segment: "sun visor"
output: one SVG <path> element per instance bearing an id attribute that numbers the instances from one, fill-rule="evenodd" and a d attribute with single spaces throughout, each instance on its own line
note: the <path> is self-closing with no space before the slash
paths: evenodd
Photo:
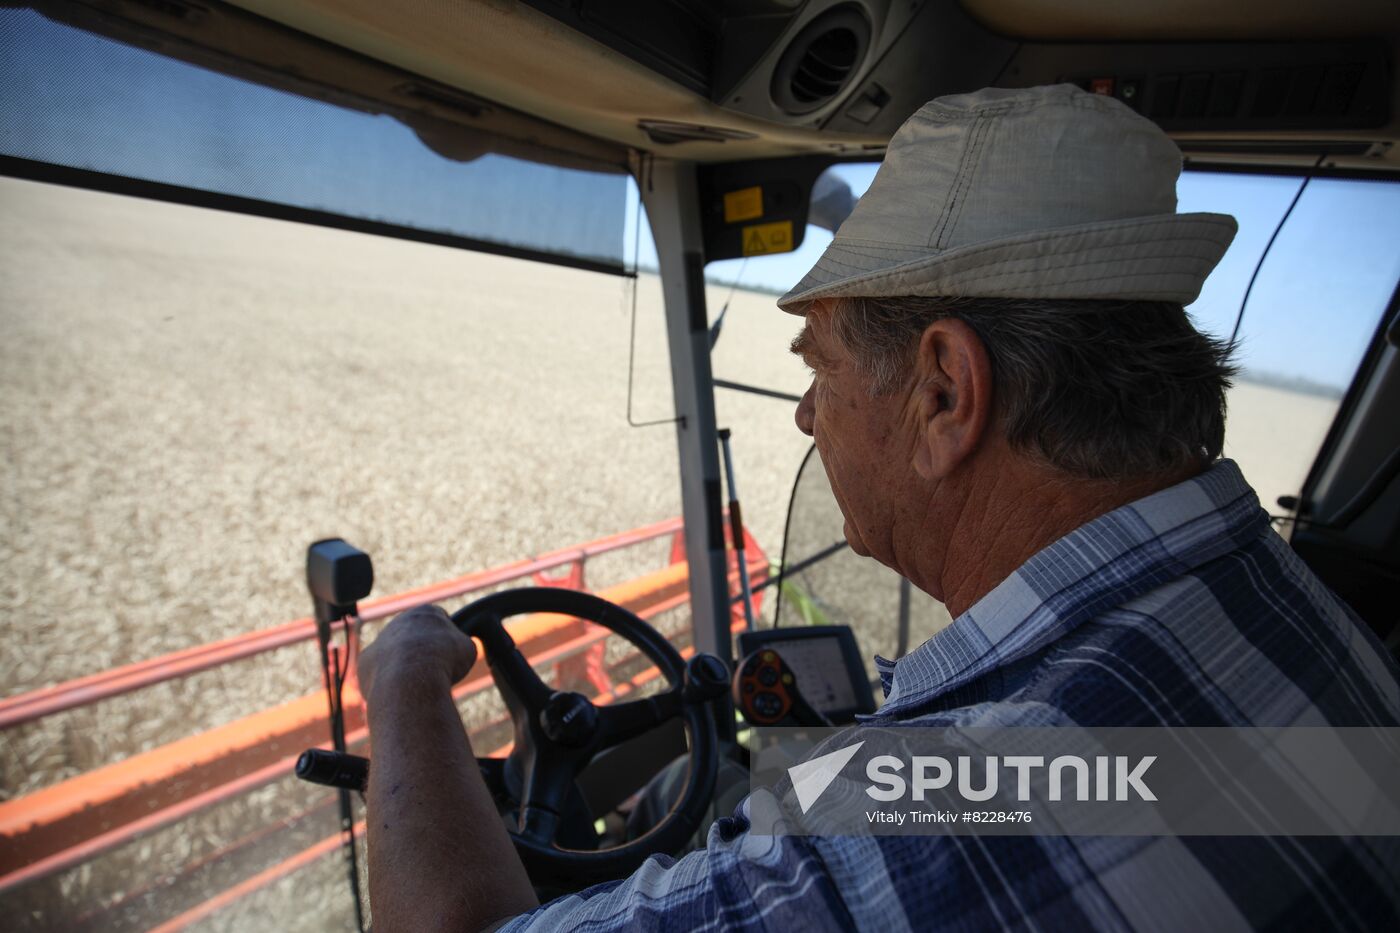
<path id="1" fill-rule="evenodd" d="M 627 177 L 617 165 L 599 165 L 597 171 L 561 163 L 558 152 L 542 150 L 535 160 L 524 144 L 483 131 L 476 146 L 468 127 L 396 113 L 365 100 L 334 94 L 294 93 L 212 70 L 52 20 L 30 10 L 0 8 L 0 138 L 0 170 L 6 174 L 362 230 L 622 274 Z"/>

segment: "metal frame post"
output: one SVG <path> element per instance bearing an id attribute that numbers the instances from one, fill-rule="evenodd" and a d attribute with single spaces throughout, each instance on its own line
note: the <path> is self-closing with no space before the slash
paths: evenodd
<path id="1" fill-rule="evenodd" d="M 732 667 L 733 658 L 722 512 L 722 498 L 705 293 L 703 244 L 695 164 L 655 158 L 637 180 L 656 245 L 666 318 L 674 398 L 682 500 L 694 639 L 697 651 L 715 654 Z"/>

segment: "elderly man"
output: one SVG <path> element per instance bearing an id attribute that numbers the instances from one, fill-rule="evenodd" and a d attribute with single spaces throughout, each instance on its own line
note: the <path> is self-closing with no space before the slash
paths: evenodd
<path id="1" fill-rule="evenodd" d="M 1400 718 L 1400 690 L 1386 653 L 1280 540 L 1235 464 L 1222 459 L 1228 348 L 1196 331 L 1184 311 L 1234 236 L 1235 221 L 1222 215 L 1174 213 L 1180 152 L 1155 126 L 1116 102 L 1063 86 L 946 97 L 927 104 L 894 137 L 876 180 L 810 274 L 778 304 L 807 318 L 794 347 L 815 374 L 795 418 L 815 440 L 855 550 L 888 565 L 948 606 L 955 622 L 882 672 L 888 697 L 874 722 L 939 725 L 1229 726 L 1313 724 L 1394 726 Z M 748 803 L 711 830 L 706 848 L 675 861 L 657 857 L 631 877 L 538 907 L 475 772 L 447 688 L 469 668 L 473 650 L 438 610 L 424 609 L 395 622 L 363 658 L 377 768 L 370 792 L 371 891 L 377 929 L 662 929 L 1120 929 L 1400 929 L 1396 847 L 1385 840 L 1038 836 L 808 837 L 750 835 Z"/>

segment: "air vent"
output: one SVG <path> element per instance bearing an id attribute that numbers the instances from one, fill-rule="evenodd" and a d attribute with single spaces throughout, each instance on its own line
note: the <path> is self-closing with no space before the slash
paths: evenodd
<path id="1" fill-rule="evenodd" d="M 871 31 L 868 18 L 859 7 L 849 4 L 833 8 L 816 17 L 798 33 L 782 54 L 774 70 L 771 92 L 774 103 L 783 111 L 791 115 L 803 115 L 814 112 L 835 100 L 847 89 L 864 59 L 870 45 Z"/>

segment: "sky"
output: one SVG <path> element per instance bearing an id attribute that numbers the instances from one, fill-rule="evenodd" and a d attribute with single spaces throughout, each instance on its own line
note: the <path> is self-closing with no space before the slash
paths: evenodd
<path id="1" fill-rule="evenodd" d="M 30 10 L 0 9 L 0 153 L 41 160 L 611 261 L 655 267 L 655 250 L 644 223 L 639 257 L 630 255 L 639 211 L 635 185 L 625 176 L 566 170 L 490 155 L 466 162 L 441 158 L 396 119 L 354 112 L 220 75 L 50 22 Z M 1400 276 L 1400 182 L 1318 179 L 1311 182 L 1266 258 L 1244 316 L 1239 361 L 1248 369 L 1344 389 Z M 1190 310 L 1204 329 L 1228 337 L 1256 262 L 1301 182 L 1299 178 L 1186 172 L 1178 185 L 1179 210 L 1228 212 L 1238 218 L 1240 234 Z M 802 246 L 792 254 L 710 263 L 710 278 L 782 292 L 800 279 L 832 237 L 827 231 L 808 226 Z M 831 169 L 861 195 L 875 175 L 875 164 L 847 164 Z"/>
<path id="2" fill-rule="evenodd" d="M 1400 277 L 1400 183 L 1316 178 L 1310 182 L 1262 265 L 1242 320 L 1238 359 L 1247 370 L 1345 390 Z M 1302 182 L 1302 178 L 1184 171 L 1178 183 L 1178 211 L 1227 213 L 1238 219 L 1239 231 L 1227 253 L 1207 281 L 1198 300 L 1188 308 L 1200 327 L 1228 339 L 1256 263 Z M 793 253 L 711 263 L 706 269 L 711 278 L 751 287 L 786 290 L 802 278 L 833 237 L 828 231 L 809 225 L 802 245 Z M 868 188 L 879 164 L 835 165 L 830 171 L 847 182 L 858 197 Z M 644 226 L 639 259 L 642 266 L 656 266 L 655 249 Z M 627 251 L 631 262 L 636 200 L 635 186 L 629 192 Z"/>
<path id="3" fill-rule="evenodd" d="M 9 155 L 383 221 L 619 263 L 622 254 L 626 176 L 563 169 L 488 154 L 468 162 L 449 160 L 429 150 L 411 129 L 396 119 L 349 110 L 246 82 L 51 22 L 32 10 L 0 9 L 0 150 Z"/>

